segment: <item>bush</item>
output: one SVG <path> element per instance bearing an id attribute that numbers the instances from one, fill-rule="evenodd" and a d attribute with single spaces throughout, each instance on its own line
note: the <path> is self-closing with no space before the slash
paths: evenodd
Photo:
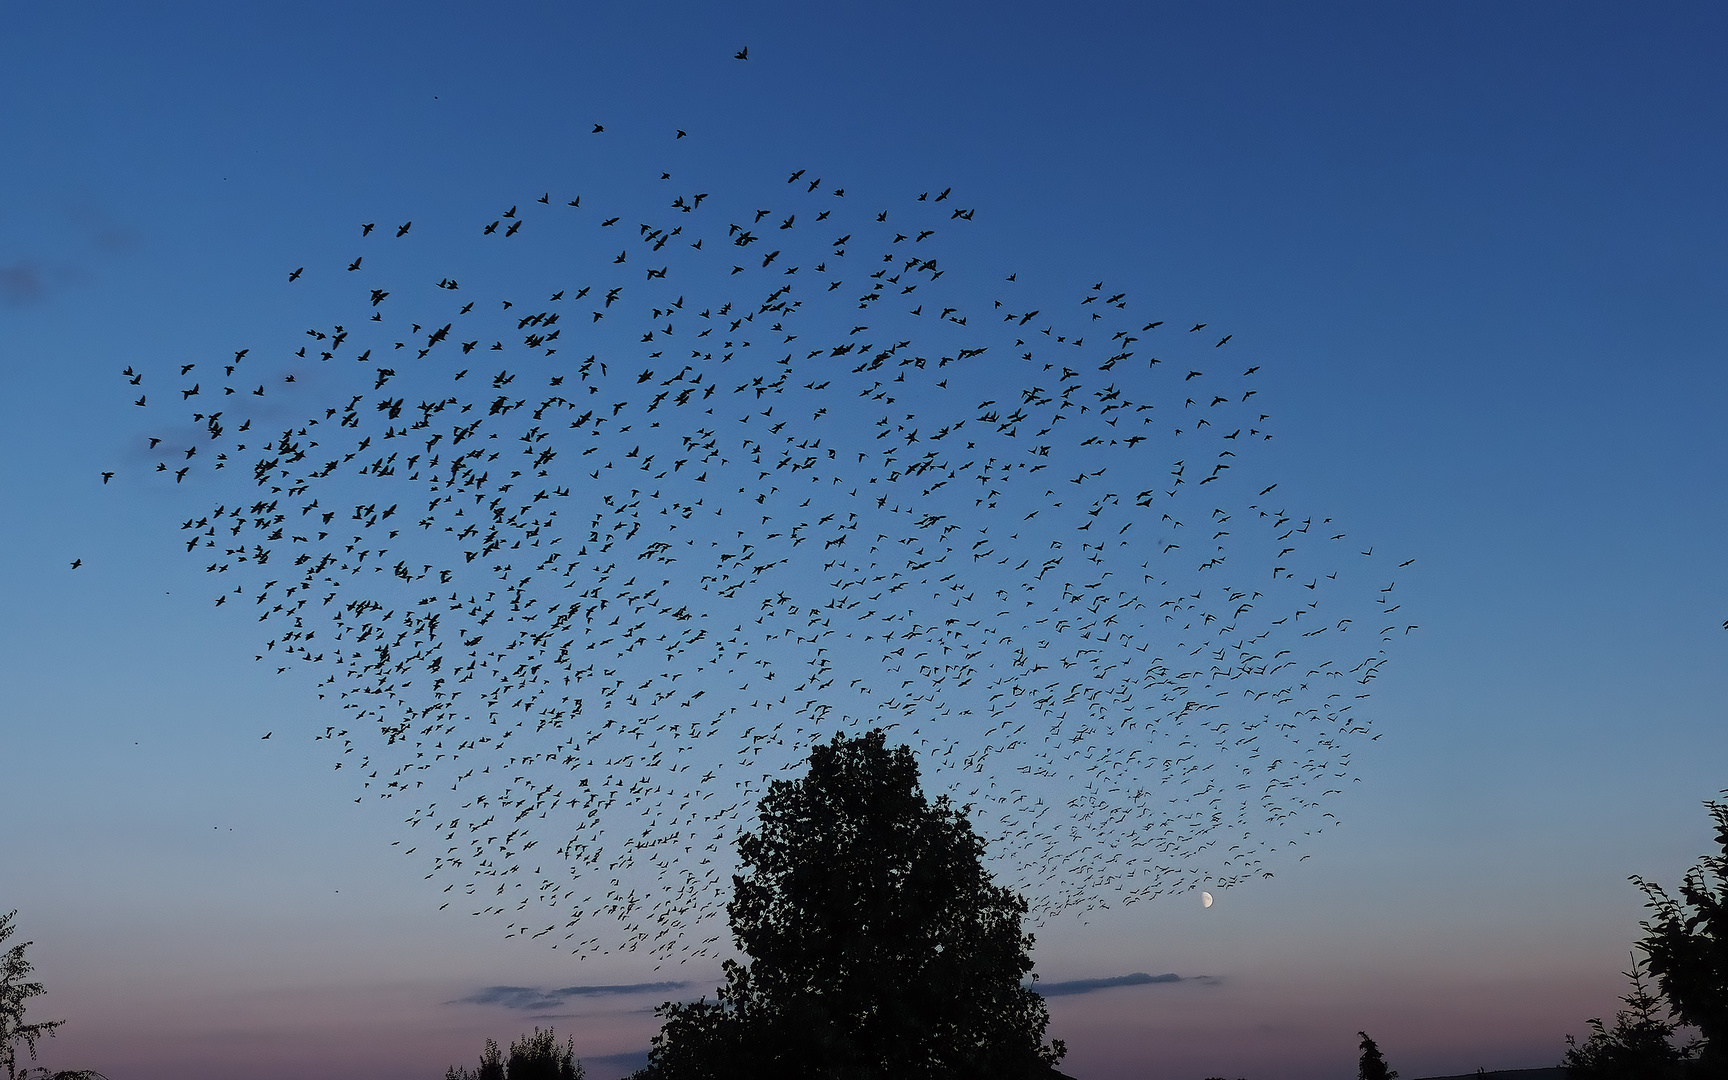
<path id="1" fill-rule="evenodd" d="M 1679 1047 L 1671 1039 L 1679 1025 L 1667 1016 L 1660 1000 L 1646 991 L 1643 966 L 1634 953 L 1632 971 L 1624 974 L 1632 981 L 1633 991 L 1621 999 L 1628 1008 L 1618 1011 L 1613 1029 L 1608 1029 L 1599 1017 L 1586 1021 L 1592 1033 L 1582 1045 L 1571 1035 L 1566 1036 L 1567 1049 L 1562 1065 L 1575 1080 L 1662 1080 L 1691 1076 L 1685 1063 L 1693 1057 L 1699 1044 L 1695 1041 Z"/>
<path id="2" fill-rule="evenodd" d="M 1360 1039 L 1359 1048 L 1361 1052 L 1359 1063 L 1358 1080 L 1396 1080 L 1399 1074 L 1394 1070 L 1390 1072 L 1375 1041 L 1364 1032 L 1359 1032 Z"/>
<path id="3" fill-rule="evenodd" d="M 23 942 L 12 946 L 0 954 L 0 1065 L 7 1070 L 7 1080 L 104 1080 L 101 1074 L 88 1070 L 54 1072 L 45 1068 L 18 1067 L 17 1049 L 20 1043 L 27 1049 L 31 1060 L 36 1059 L 36 1044 L 42 1036 L 52 1036 L 64 1022 L 60 1020 L 26 1023 L 24 1019 L 28 1000 L 46 993 L 42 983 L 28 980 L 33 969 L 24 952 L 32 942 Z M 0 916 L 0 946 L 14 934 L 13 920 L 17 914 L 16 910 Z"/>
<path id="4" fill-rule="evenodd" d="M 1634 875 L 1631 879 L 1644 893 L 1655 918 L 1640 925 L 1647 934 L 1638 944 L 1648 957 L 1648 971 L 1656 977 L 1659 991 L 1678 1023 L 1696 1028 L 1702 1037 L 1701 1061 L 1707 1076 L 1728 1076 L 1728 803 L 1705 801 L 1715 826 L 1720 855 L 1706 856 L 1684 876 L 1680 888 L 1681 900 L 1674 900 L 1661 886 Z"/>
<path id="5" fill-rule="evenodd" d="M 560 1046 L 551 1027 L 543 1031 L 536 1027 L 531 1035 L 525 1035 L 512 1042 L 507 1060 L 503 1055 L 497 1042 L 491 1039 L 487 1040 L 476 1071 L 454 1066 L 447 1069 L 445 1080 L 584 1080 L 585 1072 L 574 1056 L 572 1039 Z"/>

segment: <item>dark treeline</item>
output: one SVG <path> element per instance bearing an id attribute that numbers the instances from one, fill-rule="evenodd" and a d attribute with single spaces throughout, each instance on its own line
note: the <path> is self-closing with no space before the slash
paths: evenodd
<path id="1" fill-rule="evenodd" d="M 889 748 L 882 730 L 815 747 L 805 777 L 775 782 L 760 805 L 760 830 L 739 837 L 741 863 L 728 913 L 734 938 L 750 962 L 727 961 L 715 999 L 662 1003 L 647 1065 L 629 1080 L 1060 1080 L 1064 1043 L 1044 1038 L 1050 1017 L 1043 997 L 1022 981 L 1031 973 L 1033 937 L 1021 929 L 1026 900 L 993 882 L 982 866 L 984 843 L 970 828 L 967 807 L 925 798 L 910 747 Z M 1706 801 L 1720 853 L 1705 856 L 1684 875 L 1675 897 L 1659 884 L 1633 875 L 1650 911 L 1626 976 L 1632 985 L 1612 1023 L 1591 1017 L 1584 1041 L 1568 1035 L 1562 1068 L 1575 1080 L 1728 1080 L 1728 802 Z M 26 1020 L 26 1004 L 46 991 L 31 976 L 25 941 L 0 951 L 0 1064 L 7 1080 L 105 1080 L 99 1073 L 32 1066 L 40 1042 L 65 1022 Z M 572 1041 L 538 1028 L 502 1049 L 489 1039 L 475 1067 L 451 1066 L 444 1080 L 586 1080 Z M 1373 1039 L 1360 1031 L 1358 1080 L 1398 1080 Z M 13 912 L 0 916 L 0 947 L 13 936 Z"/>
<path id="2" fill-rule="evenodd" d="M 1050 1019 L 1043 998 L 1021 981 L 1032 969 L 1032 936 L 1020 930 L 1025 901 L 992 883 L 982 868 L 983 843 L 967 824 L 966 808 L 924 798 L 910 748 L 888 749 L 882 731 L 839 737 L 813 751 L 807 776 L 774 784 L 760 806 L 760 830 L 740 837 L 741 863 L 728 913 L 735 940 L 750 962 L 729 961 L 715 999 L 661 1004 L 662 1031 L 653 1038 L 648 1065 L 629 1080 L 833 1080 L 1053 1078 L 1066 1046 L 1043 1038 Z M 1569 1035 L 1561 1068 L 1578 1080 L 1724 1080 L 1728 1029 L 1728 803 L 1707 802 L 1719 847 L 1684 876 L 1676 899 L 1658 884 L 1633 876 L 1652 912 L 1626 975 L 1633 985 L 1613 1023 L 1591 1017 L 1584 1042 Z M 514 1045 L 508 1071 L 494 1042 L 477 1073 L 452 1070 L 447 1080 L 563 1080 L 567 1073 L 517 1071 Z M 1360 1031 L 1358 1080 L 1398 1080 L 1374 1039 Z M 548 1054 L 557 1047 L 550 1033 L 536 1033 Z"/>

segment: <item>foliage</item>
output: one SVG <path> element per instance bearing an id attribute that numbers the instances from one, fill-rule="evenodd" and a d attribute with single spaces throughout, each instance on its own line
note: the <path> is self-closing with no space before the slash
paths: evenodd
<path id="1" fill-rule="evenodd" d="M 573 1039 L 559 1046 L 553 1029 L 542 1030 L 536 1027 L 532 1035 L 525 1035 L 512 1042 L 507 1059 L 495 1040 L 487 1039 L 477 1071 L 454 1066 L 447 1070 L 445 1080 L 584 1080 L 585 1071 L 574 1055 Z"/>
<path id="2" fill-rule="evenodd" d="M 1066 1050 L 1060 1041 L 1043 1042 L 1050 1015 L 1041 996 L 1020 981 L 1031 969 L 1032 936 L 1020 930 L 1027 904 L 1009 890 L 994 885 L 982 865 L 983 842 L 945 795 L 930 803 L 918 786 L 918 768 L 909 747 L 888 750 L 882 730 L 852 739 L 841 735 L 813 750 L 807 777 L 775 782 L 760 805 L 760 832 L 741 836 L 738 849 L 747 875 L 735 876 L 729 915 L 735 939 L 752 963 L 728 962 L 716 1002 L 666 1003 L 657 1011 L 666 1021 L 637 1080 L 720 1080 L 729 1077 L 853 1079 L 1048 1077 Z"/>
<path id="3" fill-rule="evenodd" d="M 1613 1030 L 1607 1029 L 1599 1017 L 1586 1021 L 1593 1032 L 1581 1046 L 1570 1034 L 1566 1038 L 1568 1048 L 1562 1064 L 1574 1080 L 1661 1080 L 1691 1075 L 1683 1064 L 1695 1054 L 1697 1042 L 1677 1047 L 1671 1037 L 1679 1025 L 1664 1015 L 1661 1001 L 1647 991 L 1643 980 L 1644 968 L 1634 953 L 1632 970 L 1624 975 L 1633 982 L 1633 990 L 1621 999 L 1628 1007 L 1618 1012 Z"/>
<path id="4" fill-rule="evenodd" d="M 1359 1032 L 1360 1039 L 1359 1048 L 1361 1052 L 1359 1063 L 1358 1080 L 1396 1080 L 1399 1074 L 1395 1070 L 1389 1071 L 1387 1066 L 1375 1041 L 1364 1032 Z"/>
<path id="5" fill-rule="evenodd" d="M 486 1041 L 478 1069 L 471 1071 L 464 1067 L 451 1066 L 446 1070 L 445 1080 L 504 1080 L 504 1068 L 497 1042 L 489 1037 Z"/>
<path id="6" fill-rule="evenodd" d="M 532 1035 L 522 1037 L 512 1043 L 506 1067 L 508 1080 L 582 1080 L 585 1072 L 574 1057 L 573 1040 L 568 1040 L 560 1047 L 551 1028 L 541 1031 L 537 1026 Z"/>
<path id="7" fill-rule="evenodd" d="M 1648 971 L 1656 977 L 1660 993 L 1679 1023 L 1697 1028 L 1703 1039 L 1702 1061 L 1709 1075 L 1728 1075 L 1728 802 L 1705 801 L 1715 826 L 1720 855 L 1707 855 L 1685 875 L 1680 886 L 1681 900 L 1675 900 L 1660 886 L 1634 874 L 1631 879 L 1645 894 L 1654 919 L 1640 924 L 1646 935 L 1638 944 L 1648 957 Z"/>
<path id="8" fill-rule="evenodd" d="M 32 942 L 22 942 L 6 949 L 0 956 L 0 1065 L 7 1070 L 7 1080 L 103 1080 L 100 1074 L 87 1070 L 53 1072 L 45 1068 L 18 1067 L 17 1050 L 20 1043 L 27 1049 L 31 1060 L 36 1060 L 36 1042 L 45 1035 L 51 1037 L 64 1022 L 60 1020 L 26 1023 L 24 1019 L 28 1000 L 46 993 L 43 984 L 28 979 L 34 967 L 25 956 L 25 951 Z M 16 910 L 0 916 L 0 946 L 14 934 L 13 920 L 17 914 Z"/>

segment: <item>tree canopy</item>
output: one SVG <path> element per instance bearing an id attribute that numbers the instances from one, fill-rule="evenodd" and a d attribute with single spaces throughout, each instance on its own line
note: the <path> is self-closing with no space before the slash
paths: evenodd
<path id="1" fill-rule="evenodd" d="M 582 1080 L 586 1072 L 574 1056 L 573 1041 L 567 1040 L 562 1046 L 557 1042 L 554 1029 L 541 1030 L 537 1026 L 531 1035 L 525 1035 L 512 1042 L 507 1059 L 495 1040 L 488 1039 L 476 1070 L 453 1066 L 447 1070 L 445 1080 Z"/>
<path id="2" fill-rule="evenodd" d="M 875 1078 L 977 1078 L 1048 1077 L 1066 1050 L 1060 1041 L 1044 1042 L 1049 1016 L 1043 998 L 1021 981 L 1034 967 L 1028 953 L 1035 940 L 1020 927 L 1026 901 L 992 882 L 982 863 L 984 844 L 946 795 L 930 802 L 919 787 L 919 772 L 910 747 L 888 748 L 881 730 L 815 747 L 806 777 L 774 783 L 760 805 L 760 829 L 739 839 L 742 867 L 728 911 L 735 940 L 752 962 L 728 961 L 716 1002 L 666 1003 L 659 1011 L 666 1021 L 637 1080 L 690 1080 L 739 1076 L 871 1080 Z"/>
<path id="3" fill-rule="evenodd" d="M 0 953 L 0 1065 L 6 1069 L 8 1080 L 103 1080 L 100 1074 L 86 1070 L 54 1072 L 45 1068 L 19 1067 L 17 1051 L 21 1043 L 28 1052 L 30 1060 L 35 1060 L 38 1040 L 44 1036 L 52 1036 L 65 1022 L 61 1020 L 25 1022 L 28 1000 L 46 993 L 43 984 L 29 979 L 34 967 L 24 955 L 31 942 L 27 941 L 10 946 Z M 13 936 L 17 910 L 0 916 L 0 947 Z"/>
<path id="4" fill-rule="evenodd" d="M 1375 1041 L 1364 1032 L 1359 1032 L 1360 1041 L 1359 1046 L 1360 1051 L 1358 1080 L 1395 1080 L 1399 1075 L 1397 1071 L 1389 1069 Z"/>
<path id="5" fill-rule="evenodd" d="M 1696 1052 L 1697 1044 L 1678 1046 L 1671 1039 L 1678 1025 L 1665 1014 L 1661 1000 L 1649 992 L 1644 983 L 1644 965 L 1634 952 L 1632 970 L 1624 974 L 1633 984 L 1632 991 L 1621 999 L 1627 1007 L 1617 1012 L 1614 1027 L 1608 1028 L 1600 1017 L 1586 1021 L 1592 1033 L 1581 1045 L 1570 1034 L 1566 1038 L 1568 1048 L 1562 1063 L 1572 1080 L 1661 1080 L 1691 1076 L 1686 1064 Z"/>
<path id="6" fill-rule="evenodd" d="M 1728 802 L 1705 801 L 1715 828 L 1720 855 L 1707 855 L 1683 877 L 1678 901 L 1659 885 L 1634 874 L 1631 879 L 1645 894 L 1654 917 L 1640 924 L 1645 934 L 1638 944 L 1648 957 L 1647 966 L 1676 1019 L 1682 1024 L 1697 1028 L 1704 1042 L 1700 1061 L 1706 1076 L 1728 1076 Z"/>

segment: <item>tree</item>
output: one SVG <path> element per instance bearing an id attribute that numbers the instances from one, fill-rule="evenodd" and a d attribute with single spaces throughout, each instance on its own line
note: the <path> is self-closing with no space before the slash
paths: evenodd
<path id="1" fill-rule="evenodd" d="M 1648 970 L 1656 977 L 1660 993 L 1680 1023 L 1697 1028 L 1704 1040 L 1700 1061 L 1706 1076 L 1728 1076 L 1728 803 L 1706 800 L 1705 805 L 1715 825 L 1720 855 L 1707 855 L 1685 875 L 1680 886 L 1681 900 L 1672 899 L 1661 886 L 1634 874 L 1631 879 L 1645 894 L 1654 919 L 1639 924 L 1646 934 L 1638 944 L 1648 957 Z"/>
<path id="2" fill-rule="evenodd" d="M 813 750 L 808 775 L 795 781 L 776 781 L 760 804 L 760 832 L 739 837 L 744 874 L 736 876 L 728 914 L 736 942 L 751 964 L 728 961 L 717 1000 L 661 1005 L 665 1023 L 637 1080 L 714 1080 L 736 1076 L 841 1080 L 1049 1077 L 1066 1050 L 1060 1041 L 1043 1042 L 1050 1015 L 1042 997 L 1020 981 L 1033 969 L 1028 953 L 1035 940 L 1020 929 L 1027 903 L 1007 889 L 993 885 L 982 865 L 983 842 L 945 795 L 930 803 L 919 788 L 917 764 L 908 746 L 889 750 L 880 729 L 853 739 L 840 735 Z"/>
<path id="3" fill-rule="evenodd" d="M 473 1071 L 457 1066 L 452 1066 L 447 1069 L 445 1080 L 506 1080 L 505 1069 L 498 1043 L 488 1037 L 481 1055 L 478 1069 Z"/>
<path id="4" fill-rule="evenodd" d="M 1399 1074 L 1395 1070 L 1390 1072 L 1375 1041 L 1364 1032 L 1358 1032 L 1361 1040 L 1359 1047 L 1361 1054 L 1359 1061 L 1358 1080 L 1396 1080 Z"/>
<path id="5" fill-rule="evenodd" d="M 1633 991 L 1621 999 L 1628 1008 L 1618 1011 L 1614 1028 L 1609 1031 L 1599 1017 L 1586 1021 L 1593 1032 L 1581 1046 L 1570 1034 L 1565 1038 L 1569 1047 L 1562 1064 L 1574 1080 L 1661 1080 L 1686 1076 L 1683 1063 L 1693 1056 L 1697 1043 L 1676 1047 L 1671 1038 L 1678 1025 L 1664 1015 L 1661 1001 L 1649 993 L 1643 982 L 1644 968 L 1634 953 L 1632 971 L 1624 974 L 1633 982 Z"/>
<path id="6" fill-rule="evenodd" d="M 583 1080 L 584 1071 L 574 1057 L 573 1040 L 569 1040 L 561 1047 L 557 1042 L 552 1028 L 542 1031 L 536 1027 L 532 1035 L 523 1037 L 512 1043 L 507 1064 L 507 1080 Z"/>
<path id="7" fill-rule="evenodd" d="M 511 1043 L 507 1060 L 494 1039 L 487 1040 L 476 1071 L 454 1066 L 447 1069 L 445 1080 L 584 1080 L 585 1071 L 574 1055 L 573 1039 L 560 1046 L 552 1028 L 543 1031 L 536 1026 L 532 1035 L 523 1035 Z"/>
<path id="8" fill-rule="evenodd" d="M 27 1049 L 31 1060 L 36 1060 L 37 1041 L 44 1036 L 51 1037 L 66 1021 L 59 1020 L 25 1023 L 25 1016 L 28 1000 L 46 993 L 43 984 L 28 979 L 34 968 L 24 954 L 31 942 L 26 941 L 9 947 L 0 956 L 0 1064 L 7 1069 L 7 1080 L 104 1080 L 100 1074 L 86 1070 L 53 1072 L 45 1068 L 19 1068 L 17 1054 L 19 1043 Z M 0 946 L 12 937 L 17 910 L 0 916 Z"/>

